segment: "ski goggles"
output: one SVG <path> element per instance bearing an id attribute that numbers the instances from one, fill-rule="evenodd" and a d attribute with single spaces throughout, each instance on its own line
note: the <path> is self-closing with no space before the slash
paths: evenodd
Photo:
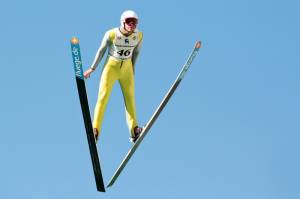
<path id="1" fill-rule="evenodd" d="M 125 21 L 126 24 L 129 25 L 134 25 L 138 24 L 138 19 L 134 18 L 126 18 Z"/>

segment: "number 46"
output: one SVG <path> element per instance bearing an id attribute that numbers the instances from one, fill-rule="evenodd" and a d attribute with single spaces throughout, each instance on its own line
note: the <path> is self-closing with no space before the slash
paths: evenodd
<path id="1" fill-rule="evenodd" d="M 131 52 L 130 50 L 126 50 L 126 51 L 123 49 L 117 52 L 117 53 L 121 56 L 125 55 L 123 56 L 129 56 Z"/>

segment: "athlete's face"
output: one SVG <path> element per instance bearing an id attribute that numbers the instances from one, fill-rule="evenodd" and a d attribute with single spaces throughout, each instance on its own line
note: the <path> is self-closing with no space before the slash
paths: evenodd
<path id="1" fill-rule="evenodd" d="M 133 32 L 136 28 L 138 21 L 137 19 L 133 18 L 127 18 L 125 21 L 125 29 L 130 32 Z"/>

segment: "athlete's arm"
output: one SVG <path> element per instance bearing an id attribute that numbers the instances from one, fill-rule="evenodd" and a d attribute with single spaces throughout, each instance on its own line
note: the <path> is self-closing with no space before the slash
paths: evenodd
<path id="1" fill-rule="evenodd" d="M 134 48 L 133 52 L 132 57 L 133 71 L 135 71 L 135 65 L 136 61 L 141 49 L 141 45 L 142 41 L 141 40 L 135 48 Z"/>
<path id="2" fill-rule="evenodd" d="M 109 44 L 109 32 L 106 32 L 103 38 L 100 46 L 97 52 L 93 62 L 89 69 L 84 73 L 85 78 L 91 77 L 90 76 L 90 75 L 94 70 L 95 72 L 95 70 L 103 57 L 107 48 Z"/>
<path id="3" fill-rule="evenodd" d="M 109 32 L 106 32 L 103 39 L 102 40 L 101 44 L 97 52 L 93 62 L 91 66 L 91 68 L 96 69 L 102 58 L 106 50 L 109 43 Z"/>

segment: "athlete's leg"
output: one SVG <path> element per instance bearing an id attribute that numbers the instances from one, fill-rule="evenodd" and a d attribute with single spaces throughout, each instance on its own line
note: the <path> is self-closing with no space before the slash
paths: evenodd
<path id="1" fill-rule="evenodd" d="M 134 82 L 134 75 L 131 60 L 125 60 L 127 61 L 123 61 L 123 65 L 122 65 L 120 77 L 119 81 L 122 91 L 124 98 L 126 113 L 127 124 L 131 135 L 133 137 L 134 135 L 133 130 L 134 132 L 134 128 L 138 125 L 137 120 L 135 102 Z"/>
<path id="2" fill-rule="evenodd" d="M 118 78 L 119 73 L 118 68 L 118 62 L 110 58 L 108 58 L 101 75 L 99 90 L 97 103 L 95 109 L 94 113 L 93 128 L 97 129 L 100 134 L 101 132 L 101 128 L 104 115 L 106 108 L 111 92 L 112 89 L 115 82 Z"/>

